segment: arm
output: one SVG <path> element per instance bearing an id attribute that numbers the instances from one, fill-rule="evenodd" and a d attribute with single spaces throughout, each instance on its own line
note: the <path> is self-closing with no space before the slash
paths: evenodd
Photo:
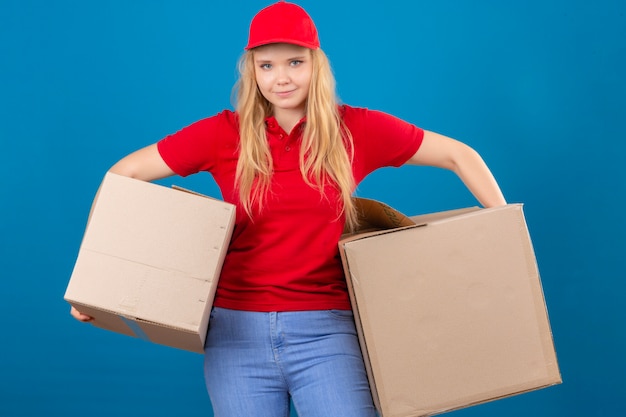
<path id="1" fill-rule="evenodd" d="M 414 156 L 410 158 L 407 164 L 439 167 L 453 171 L 462 181 L 483 207 L 492 207 L 506 204 L 506 201 L 494 177 L 480 155 L 472 148 L 456 140 L 430 131 L 424 131 L 424 138 L 420 147 Z"/>
<path id="2" fill-rule="evenodd" d="M 171 176 L 175 174 L 167 165 L 163 160 L 158 151 L 155 143 L 132 153 L 123 158 L 111 167 L 109 172 L 145 181 L 151 181 Z M 70 313 L 74 318 L 82 322 L 91 322 L 93 318 L 87 315 L 81 313 L 72 305 Z"/>
<path id="3" fill-rule="evenodd" d="M 145 181 L 152 181 L 171 176 L 175 174 L 163 160 L 157 148 L 157 144 L 153 144 L 132 153 L 123 158 L 111 167 L 109 171 L 113 173 Z"/>

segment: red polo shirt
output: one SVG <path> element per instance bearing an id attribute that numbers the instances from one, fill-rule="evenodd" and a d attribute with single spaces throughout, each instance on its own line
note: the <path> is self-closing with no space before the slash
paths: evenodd
<path id="1" fill-rule="evenodd" d="M 285 132 L 272 117 L 267 119 L 267 137 L 270 145 L 274 166 L 271 188 L 263 211 L 251 220 L 241 207 L 234 181 L 238 154 L 238 115 L 230 111 L 224 111 L 216 115 L 196 122 L 159 142 L 158 149 L 163 159 L 172 170 L 183 177 L 203 170 L 210 172 L 221 190 L 224 200 L 237 205 L 236 224 L 220 278 L 214 303 L 217 307 L 253 311 L 289 311 L 335 309 L 351 309 L 337 245 L 344 227 L 344 217 L 338 217 L 336 203 L 339 192 L 331 185 L 325 187 L 325 197 L 303 181 L 299 165 L 299 147 L 304 121 L 300 122 L 290 133 Z M 342 105 L 341 114 L 354 139 L 353 173 L 357 184 L 369 173 L 380 167 L 402 165 L 417 151 L 423 138 L 423 131 L 417 127 L 385 113 Z"/>

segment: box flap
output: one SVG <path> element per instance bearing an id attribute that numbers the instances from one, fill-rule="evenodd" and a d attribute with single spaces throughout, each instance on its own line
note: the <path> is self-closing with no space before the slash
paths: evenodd
<path id="1" fill-rule="evenodd" d="M 356 208 L 358 223 L 357 229 L 351 231 L 344 228 L 344 235 L 350 235 L 377 230 L 382 230 L 414 225 L 414 222 L 408 217 L 400 212 L 385 204 L 375 200 L 358 197 L 352 197 Z"/>
<path id="2" fill-rule="evenodd" d="M 453 218 L 459 215 L 481 210 L 479 207 L 471 207 L 413 216 L 407 216 L 386 204 L 375 200 L 357 197 L 352 200 L 354 200 L 357 209 L 359 225 L 357 229 L 353 231 L 345 230 L 340 241 L 340 246 L 346 242 L 378 235 L 404 228 L 423 226 L 436 221 L 445 221 L 446 219 Z"/>
<path id="3" fill-rule="evenodd" d="M 414 225 L 414 223 L 410 218 L 386 204 L 375 200 L 363 198 L 354 198 L 353 200 L 357 210 L 359 225 L 359 230 L 378 229 L 391 229 L 401 227 Z"/>

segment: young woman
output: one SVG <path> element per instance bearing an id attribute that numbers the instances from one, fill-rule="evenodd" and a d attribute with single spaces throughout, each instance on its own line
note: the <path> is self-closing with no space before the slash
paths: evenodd
<path id="1" fill-rule="evenodd" d="M 237 205 L 236 225 L 218 285 L 206 343 L 205 380 L 216 416 L 287 417 L 291 398 L 300 417 L 361 417 L 376 416 L 361 355 L 337 247 L 344 225 L 355 226 L 357 217 L 350 196 L 366 175 L 381 167 L 408 164 L 436 166 L 454 171 L 484 207 L 506 204 L 504 197 L 485 163 L 475 151 L 456 140 L 427 131 L 385 113 L 338 104 L 329 62 L 321 50 L 315 24 L 300 6 L 280 1 L 260 11 L 251 22 L 248 44 L 240 62 L 236 111 L 225 111 L 197 122 L 145 148 L 128 155 L 113 166 L 110 172 L 150 181 L 177 174 L 183 176 L 205 170 L 211 173 L 220 187 L 224 200 Z M 83 322 L 91 319 L 73 308 L 72 315 Z"/>

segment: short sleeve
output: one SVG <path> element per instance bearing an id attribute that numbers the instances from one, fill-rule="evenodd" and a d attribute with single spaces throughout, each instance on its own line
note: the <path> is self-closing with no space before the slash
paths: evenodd
<path id="1" fill-rule="evenodd" d="M 165 163 L 177 174 L 181 176 L 187 176 L 202 171 L 212 171 L 218 161 L 221 149 L 226 141 L 237 137 L 238 132 L 234 120 L 233 113 L 226 111 L 213 116 L 197 121 L 172 134 L 165 137 L 157 143 L 157 148 Z"/>
<path id="2" fill-rule="evenodd" d="M 401 119 L 383 112 L 359 108 L 347 108 L 344 114 L 344 121 L 352 134 L 354 142 L 354 167 L 355 179 L 360 182 L 366 175 L 379 168 L 386 167 L 399 167 L 408 161 L 418 150 L 422 142 L 424 134 L 423 129 Z"/>

